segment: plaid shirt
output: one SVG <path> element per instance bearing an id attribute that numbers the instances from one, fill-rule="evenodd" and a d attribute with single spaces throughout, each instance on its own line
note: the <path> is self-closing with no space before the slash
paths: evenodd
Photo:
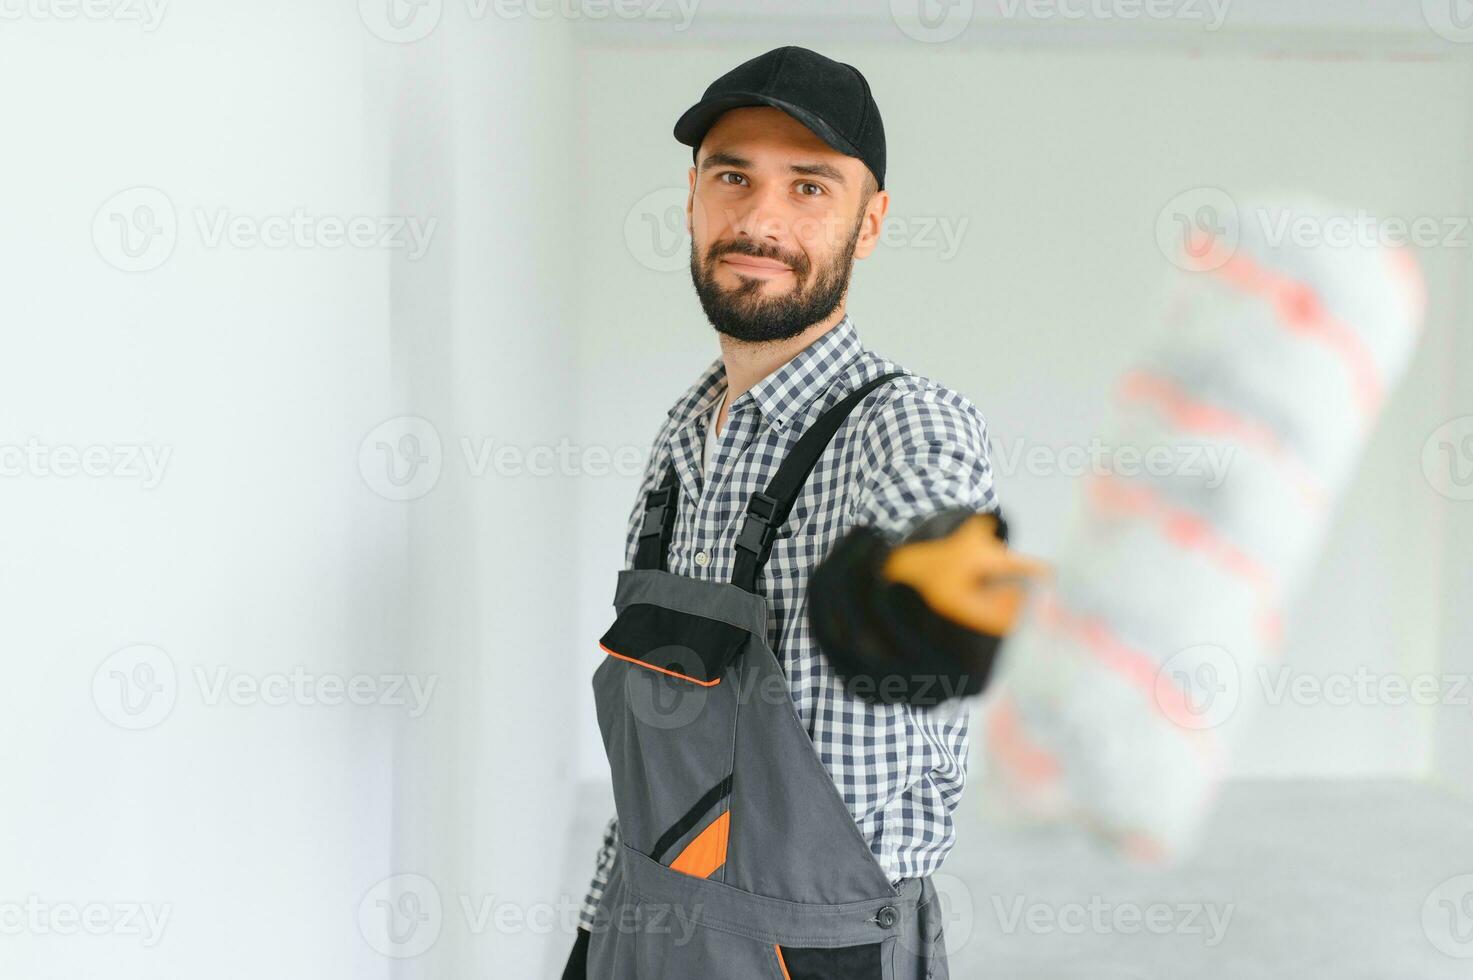
<path id="1" fill-rule="evenodd" d="M 956 706 L 931 708 L 870 704 L 849 696 L 814 642 L 804 598 L 810 570 L 852 525 L 872 525 L 898 535 L 943 507 L 996 510 L 985 421 L 966 397 L 914 375 L 894 379 L 868 394 L 843 423 L 805 485 L 788 520 L 801 531 L 776 540 L 763 572 L 771 647 L 786 673 L 797 713 L 871 850 L 892 881 L 928 875 L 938 869 L 954 842 L 952 815 L 964 786 L 968 746 L 967 714 Z M 898 368 L 865 348 L 848 316 L 796 356 L 731 402 L 706 475 L 701 472 L 701 453 L 711 411 L 726 389 L 724 363 L 719 357 L 674 405 L 655 440 L 628 526 L 625 567 L 633 567 L 646 492 L 655 488 L 673 454 L 681 492 L 667 561 L 670 573 L 709 581 L 730 582 L 734 564 L 734 540 L 751 493 L 763 489 L 800 435 L 822 412 L 868 380 Z M 617 852 L 617 818 L 608 822 L 591 887 L 580 913 L 581 926 L 589 929 Z"/>

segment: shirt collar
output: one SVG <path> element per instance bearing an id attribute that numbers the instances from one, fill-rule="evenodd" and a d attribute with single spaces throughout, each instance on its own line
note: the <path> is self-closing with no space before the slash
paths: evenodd
<path id="1" fill-rule="evenodd" d="M 763 417 L 779 429 L 799 415 L 863 349 L 856 328 L 847 313 L 837 324 L 783 365 L 753 386 L 726 407 L 729 414 L 749 402 L 756 404 Z M 724 361 L 718 356 L 670 412 L 682 425 L 700 415 L 709 413 L 726 389 Z"/>

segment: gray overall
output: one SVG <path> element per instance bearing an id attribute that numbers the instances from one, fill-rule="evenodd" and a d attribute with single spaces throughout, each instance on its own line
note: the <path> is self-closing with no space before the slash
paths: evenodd
<path id="1" fill-rule="evenodd" d="M 612 776 L 621 843 L 592 928 L 588 965 L 589 980 L 931 980 L 947 977 L 939 904 L 931 878 L 908 878 L 893 886 L 869 848 L 796 713 L 784 674 L 767 640 L 767 600 L 756 591 L 762 566 L 812 468 L 846 415 L 869 390 L 897 375 L 876 378 L 830 409 L 801 436 L 765 491 L 753 494 L 737 542 L 736 569 L 731 583 L 703 581 L 664 570 L 678 492 L 673 467 L 649 494 L 634 567 L 620 572 L 614 602 L 617 617 L 600 642 L 607 655 L 592 677 L 597 711 Z"/>

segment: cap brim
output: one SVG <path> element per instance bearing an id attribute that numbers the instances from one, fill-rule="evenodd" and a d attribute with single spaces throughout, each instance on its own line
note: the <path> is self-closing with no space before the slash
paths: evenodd
<path id="1" fill-rule="evenodd" d="M 699 102 L 686 111 L 677 121 L 674 128 L 674 136 L 680 143 L 697 148 L 710 128 L 721 114 L 732 108 L 765 105 L 781 109 L 802 123 L 835 150 L 849 156 L 860 157 L 858 149 L 834 130 L 822 119 L 806 109 L 767 95 L 758 93 L 729 93 L 721 96 Z"/>

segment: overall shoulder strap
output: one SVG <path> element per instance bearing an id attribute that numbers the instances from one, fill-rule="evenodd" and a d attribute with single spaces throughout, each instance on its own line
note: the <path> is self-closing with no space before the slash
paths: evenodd
<path id="1" fill-rule="evenodd" d="M 732 583 L 747 591 L 756 593 L 759 574 L 769 555 L 776 530 L 784 524 L 809 476 L 834 435 L 856 404 L 875 388 L 906 373 L 897 371 L 879 376 L 861 386 L 823 414 L 802 435 L 783 461 L 765 490 L 753 493 L 747 506 L 745 520 L 736 540 L 735 566 Z"/>
<path id="2" fill-rule="evenodd" d="M 633 568 L 667 570 L 667 555 L 679 498 L 679 485 L 673 459 L 668 465 L 661 485 L 646 494 L 643 522 L 639 534 Z"/>

